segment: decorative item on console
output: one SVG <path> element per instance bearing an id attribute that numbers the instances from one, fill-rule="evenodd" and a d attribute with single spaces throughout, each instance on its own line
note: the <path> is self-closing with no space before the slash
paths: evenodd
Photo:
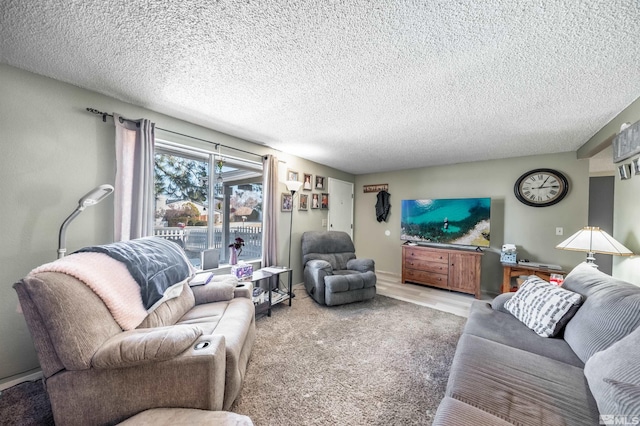
<path id="1" fill-rule="evenodd" d="M 516 263 L 517 261 L 517 253 L 516 246 L 513 244 L 504 244 L 502 247 L 501 253 L 500 262 L 505 263 Z"/>
<path id="2" fill-rule="evenodd" d="M 229 245 L 230 251 L 230 256 L 229 264 L 233 265 L 237 264 L 238 260 L 238 256 L 241 254 L 242 250 L 242 246 L 244 246 L 244 241 L 241 237 L 236 237 L 234 242 Z"/>

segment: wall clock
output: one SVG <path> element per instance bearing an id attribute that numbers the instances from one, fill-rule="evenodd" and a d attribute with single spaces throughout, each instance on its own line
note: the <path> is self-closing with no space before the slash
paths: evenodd
<path id="1" fill-rule="evenodd" d="M 519 177 L 514 186 L 514 192 L 517 199 L 528 206 L 539 207 L 544 207 L 554 205 L 563 199 L 567 194 L 569 189 L 568 180 L 561 172 L 551 169 L 546 169 L 542 168 L 532 170 L 525 173 Z"/>

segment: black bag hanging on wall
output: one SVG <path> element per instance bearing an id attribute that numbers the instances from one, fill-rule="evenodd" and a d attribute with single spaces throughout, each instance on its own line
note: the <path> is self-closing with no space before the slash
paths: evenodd
<path id="1" fill-rule="evenodd" d="M 389 204 L 390 194 L 386 191 L 383 190 L 378 192 L 377 197 L 377 202 L 375 207 L 376 211 L 376 217 L 378 222 L 386 221 L 390 210 L 391 205 Z"/>

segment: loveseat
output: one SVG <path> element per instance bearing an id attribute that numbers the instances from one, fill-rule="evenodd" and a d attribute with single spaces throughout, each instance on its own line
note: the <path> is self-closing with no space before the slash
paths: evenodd
<path id="1" fill-rule="evenodd" d="M 256 334 L 254 308 L 249 284 L 237 287 L 237 279 L 230 275 L 216 277 L 207 284 L 194 287 L 188 285 L 194 273 L 187 264 L 187 276 L 181 276 L 172 286 L 171 294 L 166 294 L 150 308 L 141 305 L 140 288 L 135 296 L 123 283 L 132 280 L 127 268 L 118 261 L 101 253 L 76 253 L 38 268 L 14 285 L 37 352 L 56 425 L 90 425 L 115 424 L 148 409 L 170 407 L 209 410 L 228 410 L 240 391 Z M 176 265 L 184 254 L 176 244 L 157 240 L 150 241 L 157 246 L 170 252 L 177 247 L 177 262 L 164 261 L 155 254 L 148 262 L 137 260 L 141 269 L 155 276 L 171 277 Z M 95 285 L 100 282 L 109 289 L 116 288 L 114 299 L 104 294 Z"/>
<path id="2" fill-rule="evenodd" d="M 613 278 L 584 263 L 578 266 L 566 277 L 562 288 L 581 295 L 578 310 L 572 309 L 566 314 L 570 317 L 563 328 L 561 320 L 555 337 L 542 337 L 513 315 L 515 303 L 509 304 L 508 300 L 516 298 L 518 293 L 506 293 L 498 296 L 490 303 L 475 301 L 455 353 L 444 398 L 438 408 L 433 425 L 446 425 L 571 425 L 628 424 L 640 420 L 640 296 L 640 287 Z"/>

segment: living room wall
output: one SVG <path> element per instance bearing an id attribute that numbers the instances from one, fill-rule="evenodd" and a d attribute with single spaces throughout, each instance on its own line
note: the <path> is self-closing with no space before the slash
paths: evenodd
<path id="1" fill-rule="evenodd" d="M 523 258 L 544 263 L 558 264 L 567 271 L 585 259 L 582 253 L 563 251 L 554 248 L 558 243 L 587 224 L 589 179 L 588 172 L 588 160 L 578 160 L 575 153 L 556 154 L 495 160 L 363 175 L 356 176 L 355 196 L 357 217 L 354 236 L 359 256 L 375 258 L 377 270 L 401 275 L 400 207 L 402 199 L 440 198 L 492 197 L 491 246 L 486 250 L 482 260 L 482 291 L 492 295 L 498 293 L 502 279 L 502 268 L 499 261 L 501 246 L 505 243 L 517 244 L 519 259 Z M 550 207 L 536 208 L 524 205 L 515 198 L 513 190 L 515 181 L 525 172 L 537 168 L 552 168 L 563 172 L 569 180 L 570 191 L 563 201 Z M 392 207 L 387 222 L 377 223 L 375 216 L 376 193 L 363 193 L 363 184 L 388 184 Z M 563 227 L 564 236 L 556 236 L 556 227 Z"/>
<path id="2" fill-rule="evenodd" d="M 640 175 L 636 175 L 629 180 L 622 181 L 616 177 L 615 188 L 614 215 L 614 232 L 613 236 L 636 254 L 640 254 Z M 617 278 L 628 281 L 640 286 L 640 256 L 636 255 L 631 257 L 620 257 L 614 256 L 613 263 L 613 270 L 612 275 Z"/>
<path id="3" fill-rule="evenodd" d="M 640 223 L 638 212 L 640 208 L 640 175 L 632 175 L 631 179 L 622 181 L 619 177 L 615 177 L 613 220 L 613 237 L 619 241 L 637 255 L 627 257 L 613 257 L 613 267 L 612 276 L 640 286 L 640 236 Z M 606 147 L 610 146 L 614 137 L 619 131 L 623 123 L 637 123 L 640 119 L 640 98 L 638 98 L 587 141 L 577 152 L 579 158 L 587 158 Z M 617 164 L 629 164 L 633 158 L 639 157 L 636 155 Z"/>
<path id="4" fill-rule="evenodd" d="M 101 118 L 84 111 L 87 106 L 110 112 L 114 111 L 131 118 L 146 117 L 155 122 L 157 126 L 259 154 L 272 153 L 278 157 L 284 170 L 288 168 L 304 173 L 311 173 L 353 182 L 353 175 L 288 155 L 184 121 L 67 84 L 0 64 L 0 121 L 2 152 L 0 159 L 0 191 L 3 201 L 0 205 L 0 216 L 3 220 L 3 227 L 0 276 L 0 388 L 14 376 L 23 376 L 39 366 L 24 318 L 18 311 L 17 296 L 11 285 L 37 266 L 55 260 L 59 227 L 64 219 L 72 212 L 81 196 L 99 184 L 113 183 L 115 174 L 114 129 L 112 122 L 103 123 Z M 87 245 L 108 243 L 113 241 L 113 196 L 89 209 L 74 220 L 67 232 L 67 245 L 69 252 Z M 321 229 L 322 219 L 327 217 L 327 210 L 296 211 L 294 215 L 292 261 L 295 270 L 294 283 L 301 282 L 300 259 L 300 235 L 306 229 Z M 279 228 L 278 243 L 280 264 L 285 264 L 288 256 L 289 222 L 291 213 L 279 213 L 278 218 Z M 156 137 L 197 146 L 212 146 L 158 131 Z M 222 149 L 223 154 L 243 156 L 236 151 Z M 246 157 L 256 161 L 260 157 Z M 283 183 L 280 190 L 287 191 Z"/>

